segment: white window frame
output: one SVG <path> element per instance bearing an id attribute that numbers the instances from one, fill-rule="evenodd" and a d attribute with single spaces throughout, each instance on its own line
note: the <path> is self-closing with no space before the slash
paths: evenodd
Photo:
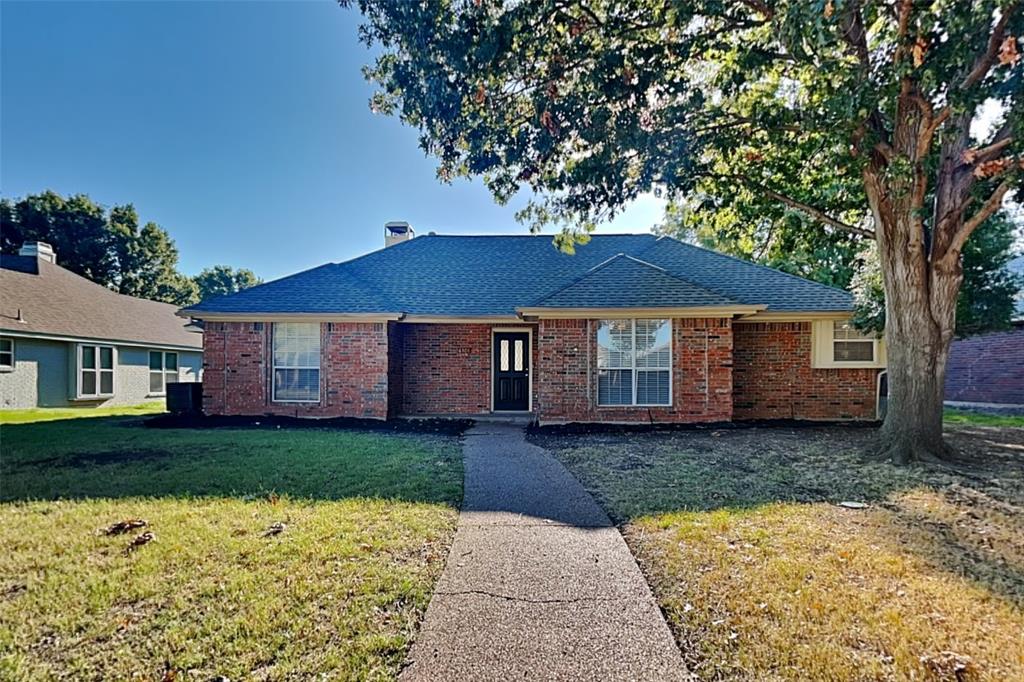
<path id="1" fill-rule="evenodd" d="M 153 374 L 160 374 L 163 389 L 159 391 L 154 391 L 150 390 L 146 395 L 155 396 L 162 396 L 166 395 L 167 385 L 167 374 L 173 372 L 178 377 L 178 381 L 172 383 L 180 383 L 180 354 L 176 351 L 149 350 L 147 357 L 147 365 L 149 373 L 147 379 L 151 380 Z M 149 363 L 150 357 L 154 354 L 159 354 L 161 358 L 161 369 L 153 369 Z M 167 370 L 167 355 L 172 355 L 176 356 L 176 370 Z"/>
<path id="2" fill-rule="evenodd" d="M 271 327 L 270 351 L 271 355 L 271 402 L 282 404 L 320 404 L 322 395 L 322 376 L 323 332 L 323 325 L 317 322 L 307 323 L 288 323 L 272 322 Z M 276 361 L 275 342 L 278 326 L 282 324 L 308 324 L 317 326 L 320 342 L 320 349 L 317 356 L 318 364 L 314 366 L 302 366 L 278 365 Z M 317 398 L 313 400 L 278 399 L 276 392 L 276 379 L 277 369 L 306 370 L 317 369 Z"/>
<path id="3" fill-rule="evenodd" d="M 625 318 L 614 320 L 605 318 L 597 321 L 593 340 L 596 349 L 598 343 L 597 338 L 602 324 L 624 319 L 630 322 L 631 328 L 631 366 L 597 367 L 598 373 L 602 370 L 630 370 L 632 383 L 632 403 L 626 404 L 601 404 L 599 381 L 595 381 L 596 404 L 599 409 L 607 409 L 641 407 L 672 407 L 674 403 L 673 387 L 674 379 L 673 345 L 674 341 L 674 318 Z M 666 371 L 665 369 L 637 368 L 636 363 L 637 350 L 636 341 L 637 320 L 649 321 L 654 320 L 662 320 L 668 322 L 669 328 L 669 351 L 668 372 L 669 390 L 667 403 L 636 403 L 637 397 L 638 371 Z"/>
<path id="4" fill-rule="evenodd" d="M 873 359 L 869 361 L 861 360 L 836 360 L 834 350 L 835 336 L 834 331 L 836 322 L 844 322 L 844 319 L 833 318 L 829 319 L 812 320 L 812 353 L 811 364 L 812 368 L 832 369 L 885 368 L 887 363 L 884 339 L 872 337 L 873 345 Z"/>
<path id="5" fill-rule="evenodd" d="M 8 372 L 15 370 L 15 341 L 13 337 L 2 336 L 4 337 L 0 337 L 0 343 L 5 342 L 10 343 L 10 351 L 5 351 L 0 348 L 0 357 L 6 355 L 10 355 L 10 362 L 6 363 L 0 360 L 0 371 Z"/>
<path id="6" fill-rule="evenodd" d="M 75 373 L 76 381 L 76 399 L 103 399 L 110 398 L 116 395 L 117 389 L 117 346 L 106 344 L 78 344 L 76 351 Z M 96 392 L 92 393 L 84 393 L 82 389 L 82 376 L 85 371 L 93 372 L 96 376 L 95 384 Z M 90 369 L 82 367 L 83 353 L 85 348 L 94 348 L 95 368 Z M 111 369 L 101 369 L 101 349 L 111 349 Z M 101 390 L 103 372 L 111 372 L 111 392 L 105 392 Z"/>

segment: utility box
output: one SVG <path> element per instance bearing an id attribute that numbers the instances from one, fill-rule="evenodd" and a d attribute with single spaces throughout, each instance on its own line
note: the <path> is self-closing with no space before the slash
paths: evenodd
<path id="1" fill-rule="evenodd" d="M 191 414 L 202 414 L 202 382 L 182 382 L 180 383 L 167 383 L 166 388 L 166 406 L 169 413 L 178 415 Z"/>

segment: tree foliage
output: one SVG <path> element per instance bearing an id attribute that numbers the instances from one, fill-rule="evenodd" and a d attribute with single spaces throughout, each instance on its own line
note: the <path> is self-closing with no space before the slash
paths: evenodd
<path id="1" fill-rule="evenodd" d="M 185 306 L 199 301 L 202 286 L 209 286 L 209 276 L 188 277 L 178 271 L 179 252 L 168 232 L 154 222 L 148 222 L 140 227 L 138 213 L 130 203 L 105 210 L 86 195 L 78 194 L 65 198 L 51 190 L 12 201 L 7 199 L 0 201 L 0 251 L 14 255 L 25 241 L 44 241 L 55 247 L 59 265 L 123 294 Z M 216 266 L 228 270 L 235 290 L 251 285 L 256 277 L 248 270 L 233 272 L 225 266 Z"/>
<path id="2" fill-rule="evenodd" d="M 216 265 L 202 271 L 194 277 L 194 281 L 198 288 L 198 294 L 199 300 L 206 300 L 213 297 L 235 293 L 263 282 L 251 270 L 240 268 L 236 270 L 226 265 Z"/>

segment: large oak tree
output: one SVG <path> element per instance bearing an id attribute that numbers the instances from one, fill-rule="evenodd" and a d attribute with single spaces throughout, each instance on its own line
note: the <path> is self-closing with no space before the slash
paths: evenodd
<path id="1" fill-rule="evenodd" d="M 887 0 L 505 0 L 341 0 L 358 6 L 365 18 L 360 37 L 379 51 L 366 76 L 380 85 L 372 106 L 420 129 L 422 148 L 439 159 L 439 177 L 482 176 L 498 201 L 507 201 L 524 188 L 538 196 L 521 215 L 533 226 L 561 223 L 563 247 L 654 185 L 677 201 L 699 190 L 719 198 L 727 209 L 739 194 L 804 212 L 831 235 L 856 234 L 876 240 L 886 293 L 891 404 L 881 434 L 881 452 L 899 462 L 947 455 L 941 421 L 944 377 L 962 274 L 961 253 L 970 234 L 1021 184 L 1022 74 L 1018 41 L 1024 22 L 1017 0 Z M 983 139 L 972 139 L 971 124 L 989 99 L 1004 113 Z M 858 220 L 868 206 L 870 219 Z"/>

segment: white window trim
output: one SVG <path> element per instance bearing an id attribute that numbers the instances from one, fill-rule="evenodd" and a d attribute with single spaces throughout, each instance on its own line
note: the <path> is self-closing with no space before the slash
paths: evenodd
<path id="1" fill-rule="evenodd" d="M 10 342 L 11 346 L 10 352 L 11 360 L 10 364 L 4 364 L 0 363 L 0 372 L 10 372 L 14 371 L 16 363 L 15 352 L 16 343 L 13 337 L 3 336 L 2 339 Z"/>
<path id="2" fill-rule="evenodd" d="M 594 389 L 596 394 L 595 403 L 598 409 L 645 408 L 657 407 L 661 408 L 672 407 L 674 403 L 673 385 L 674 381 L 674 360 L 673 355 L 674 335 L 674 318 L 624 318 L 629 320 L 631 324 L 632 343 L 631 354 L 632 367 L 596 367 L 599 373 L 602 369 L 613 370 L 630 370 L 632 378 L 632 397 L 634 402 L 627 404 L 601 404 L 600 399 L 599 382 L 595 381 Z M 669 324 L 669 365 L 667 369 L 669 376 L 669 394 L 667 403 L 636 403 L 638 375 L 638 371 L 667 371 L 664 369 L 636 368 L 636 320 L 652 320 L 654 319 L 666 319 Z M 601 323 L 611 321 L 607 319 L 598 319 L 594 332 L 593 343 L 597 346 L 597 337 Z"/>
<path id="3" fill-rule="evenodd" d="M 109 344 L 78 344 L 76 350 L 75 376 L 76 378 L 76 400 L 96 400 L 114 397 L 117 392 L 117 347 Z M 84 370 L 82 364 L 83 348 L 94 348 L 96 368 L 92 370 L 96 375 L 96 393 L 86 394 L 82 392 L 82 374 Z M 100 352 L 101 348 L 111 348 L 112 366 L 110 370 L 100 370 Z M 107 393 L 100 392 L 101 380 L 101 371 L 110 371 L 112 375 L 111 379 L 111 392 Z"/>
<path id="4" fill-rule="evenodd" d="M 832 369 L 885 368 L 887 364 L 884 340 L 880 338 L 874 338 L 873 355 L 874 359 L 870 361 L 850 361 L 834 360 L 834 337 L 833 332 L 835 320 L 831 319 L 812 320 L 812 355 L 811 362 L 812 368 Z"/>
<path id="5" fill-rule="evenodd" d="M 280 366 L 275 363 L 274 339 L 278 322 L 271 322 L 270 327 L 271 383 L 271 402 L 277 404 L 320 404 L 322 396 L 322 383 L 323 377 L 322 366 L 323 344 L 324 346 L 323 323 L 315 323 L 319 329 L 320 339 L 320 351 L 318 357 L 318 364 L 314 366 Z M 317 398 L 313 400 L 278 399 L 276 395 L 276 371 L 278 369 L 316 369 L 318 373 L 317 390 Z"/>
<path id="6" fill-rule="evenodd" d="M 510 327 L 492 327 L 491 334 L 490 364 L 493 365 L 495 353 L 495 347 L 494 342 L 496 333 L 505 332 L 526 332 L 528 336 L 527 360 L 528 374 L 528 412 L 533 412 L 533 376 L 534 372 L 533 363 L 533 327 Z M 490 379 L 490 412 L 506 412 L 495 409 L 495 389 L 494 384 L 496 368 L 492 366 L 489 373 Z"/>
<path id="7" fill-rule="evenodd" d="M 146 395 L 155 397 L 166 396 L 167 382 L 166 374 L 170 371 L 175 371 L 166 369 L 166 356 L 173 353 L 177 356 L 177 363 L 178 369 L 176 372 L 180 383 L 180 353 L 177 351 L 166 351 L 154 349 L 150 349 L 147 355 L 147 362 L 148 372 L 147 379 L 148 381 L 153 373 L 160 373 L 162 378 L 163 386 L 163 390 L 158 392 L 150 391 Z M 159 353 L 161 357 L 161 370 L 156 370 L 149 367 L 149 356 L 154 353 Z"/>

